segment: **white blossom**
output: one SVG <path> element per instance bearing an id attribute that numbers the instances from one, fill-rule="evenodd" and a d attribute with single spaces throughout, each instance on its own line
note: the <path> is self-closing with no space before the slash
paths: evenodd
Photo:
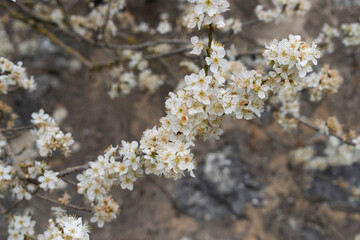
<path id="1" fill-rule="evenodd" d="M 42 189 L 46 191 L 49 190 L 51 191 L 54 190 L 59 182 L 59 178 L 57 177 L 58 173 L 50 170 L 46 170 L 43 175 L 38 178 L 38 180 L 41 184 L 39 185 Z"/>

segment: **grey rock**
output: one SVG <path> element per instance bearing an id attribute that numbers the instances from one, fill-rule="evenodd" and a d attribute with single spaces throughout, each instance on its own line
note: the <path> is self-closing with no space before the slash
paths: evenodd
<path id="1" fill-rule="evenodd" d="M 309 199 L 316 200 L 325 201 L 332 207 L 339 207 L 345 209 L 351 210 L 357 209 L 360 205 L 360 199 L 354 198 L 351 194 L 351 192 L 354 187 L 359 188 L 358 184 L 360 181 L 360 165 L 355 164 L 351 166 L 334 167 L 327 170 L 323 172 L 314 172 L 312 184 L 309 190 L 307 191 L 305 196 Z M 347 183 L 346 188 L 342 188 L 335 184 L 334 181 L 340 179 L 341 179 Z"/>
<path id="2" fill-rule="evenodd" d="M 47 73 L 36 76 L 37 89 L 36 92 L 39 97 L 40 97 L 52 90 L 56 90 L 60 88 L 61 88 L 61 82 L 58 76 L 53 74 L 45 74 Z"/>
<path id="3" fill-rule="evenodd" d="M 319 231 L 316 230 L 312 228 L 308 228 L 304 230 L 302 234 L 300 239 L 303 240 L 323 240 L 324 238 Z"/>
<path id="4" fill-rule="evenodd" d="M 360 0 L 332 0 L 332 3 L 335 5 L 337 5 L 347 8 L 359 7 L 360 5 Z"/>
<path id="5" fill-rule="evenodd" d="M 233 146 L 226 146 L 217 152 L 208 154 L 205 159 L 204 163 L 199 167 L 199 171 L 196 178 L 185 178 L 179 181 L 174 190 L 174 194 L 178 205 L 183 211 L 199 220 L 209 220 L 215 218 L 225 218 L 235 216 L 240 218 L 246 209 L 246 205 L 251 204 L 259 207 L 262 203 L 262 190 L 260 185 L 250 174 L 246 166 L 241 160 L 237 149 Z"/>

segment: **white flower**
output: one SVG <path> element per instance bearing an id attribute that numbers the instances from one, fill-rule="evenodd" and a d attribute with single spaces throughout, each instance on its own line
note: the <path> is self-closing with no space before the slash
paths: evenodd
<path id="1" fill-rule="evenodd" d="M 74 142 L 73 137 L 72 139 L 71 133 L 64 134 L 56 124 L 55 120 L 45 113 L 43 109 L 40 109 L 38 113 L 32 113 L 32 118 L 31 122 L 38 128 L 32 131 L 32 132 L 36 140 L 36 144 L 38 148 L 39 152 L 41 156 L 46 156 L 50 154 L 54 151 L 59 148 L 63 151 L 66 156 L 71 152 L 70 147 Z"/>
<path id="2" fill-rule="evenodd" d="M 272 0 L 273 4 L 275 7 L 274 9 L 264 10 L 264 7 L 261 5 L 257 5 L 256 9 L 255 10 L 257 16 L 260 21 L 269 22 L 273 22 L 278 23 L 286 19 L 286 17 L 291 16 L 297 15 L 299 16 L 303 16 L 310 10 L 311 6 L 311 1 L 309 0 Z"/>
<path id="3" fill-rule="evenodd" d="M 19 200 L 21 200 L 25 198 L 26 200 L 30 200 L 32 196 L 31 195 L 31 194 L 24 189 L 20 184 L 16 184 L 14 188 L 12 190 L 13 195 L 16 195 L 16 198 Z"/>
<path id="4" fill-rule="evenodd" d="M 34 227 L 36 223 L 33 219 L 32 221 L 30 216 L 24 216 L 16 215 L 11 218 L 10 217 L 10 222 L 8 226 L 8 231 L 10 235 L 8 239 L 21 239 L 23 240 L 25 235 L 29 237 L 31 237 L 34 233 Z"/>
<path id="5" fill-rule="evenodd" d="M 84 225 L 82 222 L 82 218 L 76 218 L 72 216 L 63 216 L 65 217 L 57 218 L 56 220 L 58 224 L 62 227 L 64 237 L 67 238 L 79 240 L 88 240 L 89 238 L 89 227 L 85 221 Z"/>
<path id="6" fill-rule="evenodd" d="M 9 181 L 10 179 L 11 181 L 12 173 L 11 175 L 12 167 L 10 166 L 6 166 L 4 163 L 0 162 L 0 181 L 5 180 Z"/>
<path id="7" fill-rule="evenodd" d="M 200 29 L 204 18 L 204 15 L 197 15 L 196 13 L 192 12 L 188 14 L 185 19 L 187 27 L 189 28 L 193 28 L 197 26 L 198 28 L 199 29 Z"/>
<path id="8" fill-rule="evenodd" d="M 42 173 L 42 171 L 48 169 L 48 167 L 46 163 L 45 162 L 35 161 L 34 162 L 32 166 L 28 168 L 28 171 L 30 178 L 34 179 L 38 175 Z"/>
<path id="9" fill-rule="evenodd" d="M 171 25 L 170 24 L 167 20 L 164 20 L 160 22 L 157 28 L 157 30 L 160 34 L 164 34 L 169 33 L 172 29 Z"/>
<path id="10" fill-rule="evenodd" d="M 307 73 L 311 72 L 312 70 L 311 64 L 317 65 L 317 61 L 316 59 L 320 57 L 320 52 L 317 48 L 316 43 L 309 43 L 301 41 L 301 37 L 299 36 L 289 35 L 289 39 L 282 39 L 281 41 L 273 40 L 270 45 L 266 45 L 266 48 L 263 53 L 264 57 L 269 61 L 273 63 L 274 72 L 270 72 L 270 76 L 274 77 L 278 76 L 281 80 L 282 79 L 287 83 L 294 85 L 296 85 L 302 82 Z"/>
<path id="11" fill-rule="evenodd" d="M 220 44 L 214 43 L 212 45 L 212 51 L 210 55 L 210 57 L 206 57 L 205 59 L 208 66 L 209 64 L 210 68 L 210 71 L 214 73 L 217 73 L 219 68 L 224 68 L 227 64 L 228 62 L 224 58 L 226 54 L 226 52 L 224 48 Z"/>
<path id="12" fill-rule="evenodd" d="M 107 193 L 106 189 L 102 186 L 99 183 L 95 182 L 89 188 L 86 193 L 87 193 L 87 196 L 90 201 L 94 201 L 96 200 L 101 201 Z"/>
<path id="13" fill-rule="evenodd" d="M 191 74 L 190 76 L 185 76 L 185 81 L 188 85 L 189 86 L 185 88 L 189 90 L 191 89 L 195 91 L 195 92 L 202 91 L 206 91 L 209 87 L 210 82 L 211 84 L 212 78 L 211 76 L 206 76 L 205 71 L 204 69 L 201 69 L 199 73 L 199 75 L 195 74 Z"/>
<path id="14" fill-rule="evenodd" d="M 40 187 L 46 191 L 48 190 L 52 191 L 51 190 L 55 189 L 56 186 L 59 181 L 59 178 L 57 177 L 58 173 L 50 170 L 46 170 L 44 173 L 44 175 L 39 177 L 38 180 L 41 184 L 40 183 Z"/>
<path id="15" fill-rule="evenodd" d="M 6 141 L 2 140 L 0 140 L 0 155 L 2 155 L 4 148 L 6 145 Z"/>
<path id="16" fill-rule="evenodd" d="M 359 45 L 360 43 L 360 23 L 358 22 L 354 23 L 348 24 L 342 24 L 341 27 L 344 33 L 345 37 L 343 40 L 344 45 L 347 46 L 352 46 Z"/>
<path id="17" fill-rule="evenodd" d="M 98 203 L 94 208 L 94 215 L 90 220 L 90 222 L 97 222 L 98 228 L 102 228 L 105 222 L 109 222 L 116 218 L 120 211 L 119 205 L 109 196 L 108 196 Z"/>
<path id="18" fill-rule="evenodd" d="M 191 39 L 192 46 L 193 44 L 194 46 L 194 47 L 192 51 L 190 52 L 191 54 L 200 55 L 202 50 L 204 46 L 204 42 L 202 41 L 200 41 L 199 37 L 195 36 L 194 35 Z"/>
<path id="19" fill-rule="evenodd" d="M 355 144 L 355 148 L 358 150 L 360 150 L 360 136 L 352 140 L 353 141 L 351 142 Z"/>
<path id="20" fill-rule="evenodd" d="M 22 67 L 22 62 L 18 62 L 17 65 L 13 63 L 7 59 L 2 57 L 0 57 L 0 73 L 3 74 L 5 71 L 6 73 L 5 75 L 0 75 L 0 90 L 3 94 L 7 94 L 8 89 L 12 86 L 16 86 L 32 91 L 36 88 L 36 85 L 34 80 L 33 77 L 28 78 L 26 71 L 26 69 Z"/>

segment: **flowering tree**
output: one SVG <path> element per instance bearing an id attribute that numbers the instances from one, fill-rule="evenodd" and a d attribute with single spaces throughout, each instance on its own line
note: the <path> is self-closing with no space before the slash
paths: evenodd
<path id="1" fill-rule="evenodd" d="M 117 217 L 120 212 L 119 200 L 112 197 L 111 190 L 115 188 L 133 190 L 135 181 L 144 175 L 154 175 L 176 180 L 188 175 L 196 178 L 197 163 L 192 149 L 199 140 L 221 139 L 223 120 L 229 118 L 242 121 L 259 118 L 265 110 L 273 112 L 275 118 L 285 131 L 290 131 L 302 124 L 328 137 L 324 151 L 320 155 L 312 145 L 302 147 L 291 153 L 292 162 L 309 170 L 324 170 L 330 166 L 350 165 L 358 161 L 360 152 L 360 140 L 355 131 L 344 131 L 335 116 L 314 123 L 301 114 L 300 105 L 303 95 L 308 95 L 311 102 L 318 102 L 328 95 L 336 93 L 344 80 L 338 71 L 325 64 L 316 71 L 312 71 L 323 53 L 331 54 L 336 49 L 335 38 L 340 38 L 344 46 L 356 46 L 360 44 L 360 23 L 344 23 L 338 27 L 325 24 L 318 36 L 313 40 L 303 40 L 301 36 L 291 34 L 286 38 L 265 43 L 262 49 L 255 44 L 251 49 L 241 53 L 237 51 L 239 36 L 243 28 L 254 26 L 260 22 L 278 23 L 294 16 L 304 16 L 311 8 L 310 0 L 272 0 L 272 9 L 259 4 L 255 9 L 256 20 L 242 23 L 239 19 L 225 16 L 236 16 L 231 11 L 231 0 L 192 0 L 176 2 L 183 15 L 175 25 L 168 13 L 162 13 L 155 27 L 144 21 L 139 22 L 127 8 L 125 0 L 90 1 L 86 4 L 63 0 L 45 1 L 15 1 L 5 0 L 0 4 L 3 16 L 0 27 L 1 44 L 0 57 L 0 92 L 7 95 L 20 88 L 30 91 L 36 91 L 39 84 L 33 77 L 29 77 L 21 62 L 16 64 L 9 60 L 17 51 L 24 56 L 39 46 L 58 47 L 74 59 L 65 67 L 76 70 L 82 67 L 94 75 L 107 76 L 101 81 L 111 99 L 127 95 L 136 87 L 144 91 L 155 92 L 173 76 L 170 65 L 163 59 L 179 54 L 179 63 L 188 73 L 169 94 L 165 102 L 166 113 L 153 128 L 145 130 L 139 141 L 124 141 L 107 147 L 103 154 L 82 165 L 68 167 L 56 172 L 51 163 L 54 155 L 60 152 L 67 158 L 76 144 L 71 133 L 66 133 L 61 130 L 54 118 L 41 109 L 31 114 L 31 124 L 27 126 L 16 126 L 16 116 L 11 107 L 2 102 L 3 127 L 0 131 L 1 146 L 0 177 L 0 188 L 2 196 L 12 195 L 15 202 L 10 208 L 2 208 L 2 212 L 8 219 L 8 239 L 89 239 L 90 228 L 87 220 L 100 228 Z M 56 205 L 53 209 L 56 217 L 49 219 L 48 229 L 39 234 L 34 231 L 35 222 L 30 214 L 15 213 L 21 203 L 38 198 Z M 30 130 L 38 153 L 36 157 L 20 163 L 10 143 L 12 134 Z M 91 60 L 69 42 L 93 47 L 102 52 L 111 52 L 111 58 L 104 61 Z M 64 194 L 60 199 L 54 199 L 50 196 L 67 184 L 67 188 L 75 188 L 84 201 L 81 205 L 71 204 L 69 194 Z M 26 30 L 30 35 L 35 31 L 45 36 L 43 44 L 37 46 L 37 38 L 25 40 L 19 36 Z M 258 67 L 251 69 L 238 59 L 243 56 L 253 56 Z M 87 212 L 86 219 L 72 215 L 80 211 Z M 77 182 L 67 180 L 68 175 L 76 176 Z M 161 70 L 155 68 L 154 61 L 160 64 Z M 152 39 L 142 43 L 137 39 Z"/>

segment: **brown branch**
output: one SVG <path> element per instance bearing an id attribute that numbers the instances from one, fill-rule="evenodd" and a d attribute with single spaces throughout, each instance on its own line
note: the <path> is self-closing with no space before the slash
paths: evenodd
<path id="1" fill-rule="evenodd" d="M 106 68 L 110 68 L 116 66 L 120 64 L 122 60 L 121 58 L 117 58 L 117 59 L 110 60 L 106 62 L 97 64 L 94 64 L 90 69 L 90 71 L 100 71 Z M 164 53 L 145 56 L 144 57 L 145 60 L 157 59 L 158 58 L 167 57 L 178 54 L 188 51 L 189 51 L 193 48 L 181 48 L 179 49 L 178 49 Z"/>
<path id="2" fill-rule="evenodd" d="M 70 19 L 69 15 L 68 15 L 64 6 L 62 2 L 60 1 L 62 0 L 56 0 L 57 4 L 59 7 L 64 17 L 64 18 L 66 24 L 69 28 L 69 30 L 70 28 L 72 32 L 73 30 Z"/>
<path id="3" fill-rule="evenodd" d="M 9 132 L 14 132 L 26 130 L 31 129 L 35 127 L 34 125 L 28 125 L 30 126 L 26 126 L 14 128 L 0 128 L 0 132 L 4 133 Z"/>
<path id="4" fill-rule="evenodd" d="M 23 199 L 19 201 L 14 204 L 8 209 L 4 212 L 4 215 L 8 215 L 11 211 L 18 207 L 19 205 L 25 201 L 25 199 Z"/>
<path id="5" fill-rule="evenodd" d="M 68 168 L 63 170 L 59 172 L 58 177 L 63 177 L 72 173 L 86 170 L 89 166 L 88 164 L 83 164 L 85 165 L 81 165 L 73 167 Z"/>
<path id="6" fill-rule="evenodd" d="M 140 44 L 124 45 L 107 44 L 103 43 L 99 43 L 98 46 L 105 47 L 112 49 L 119 50 L 123 49 L 132 50 L 140 50 L 149 47 L 155 46 L 161 44 L 171 44 L 176 45 L 189 44 L 189 42 L 187 41 L 175 39 L 161 39 L 159 40 L 141 43 Z"/>
<path id="7" fill-rule="evenodd" d="M 52 42 L 63 49 L 70 55 L 71 55 L 76 58 L 83 64 L 88 68 L 90 68 L 92 65 L 90 61 L 89 61 L 82 55 L 77 51 L 74 49 L 70 47 L 63 42 L 52 33 L 45 28 L 43 27 L 38 26 L 34 24 L 32 27 L 37 31 L 48 37 Z"/>
<path id="8" fill-rule="evenodd" d="M 105 37 L 104 35 L 106 31 L 107 26 L 110 19 L 110 10 L 112 2 L 112 0 L 109 0 L 108 5 L 107 13 L 106 14 L 105 21 L 100 32 L 97 33 L 101 33 L 99 34 L 103 36 L 102 37 L 105 41 Z M 96 36 L 95 41 L 99 40 L 98 39 L 98 36 Z"/>
<path id="9" fill-rule="evenodd" d="M 88 212 L 92 212 L 92 210 L 87 208 L 85 208 L 72 204 L 65 204 L 61 203 L 58 201 L 49 197 L 41 195 L 37 193 L 35 194 L 33 194 L 37 197 L 46 201 L 62 206 L 67 207 L 80 211 Z"/>
<path id="10" fill-rule="evenodd" d="M 62 29 L 58 28 L 55 24 L 47 19 L 42 17 L 38 15 L 29 8 L 22 4 L 18 2 L 14 3 L 4 3 L 7 9 L 13 9 L 13 6 L 17 6 L 17 9 L 20 10 L 27 20 L 30 18 L 34 21 L 42 23 L 51 25 L 51 27 L 55 27 L 64 34 L 71 37 L 84 41 L 97 47 L 106 48 L 117 50 L 123 49 L 136 50 L 142 49 L 164 43 L 169 44 L 188 44 L 188 41 L 181 40 L 177 39 L 162 39 L 155 41 L 146 42 L 138 44 L 122 45 L 110 44 L 103 42 L 96 42 L 93 40 L 82 36 L 75 33 L 71 33 Z M 61 0 L 57 0 L 59 7 L 65 10 Z M 63 16 L 66 18 L 66 15 Z"/>
<path id="11" fill-rule="evenodd" d="M 294 119 L 299 123 L 315 131 L 320 132 L 320 128 L 315 125 L 314 125 L 306 120 L 299 117 L 296 117 L 292 115 L 289 115 L 289 117 Z M 355 144 L 334 133 L 330 132 L 329 131 L 329 135 L 335 137 L 344 143 L 348 145 L 355 146 Z M 271 104 L 268 105 L 275 111 L 277 111 L 279 110 L 278 107 L 275 106 Z"/>
<path id="12" fill-rule="evenodd" d="M 236 55 L 236 59 L 240 58 L 238 57 L 247 56 L 252 56 L 261 55 L 262 53 L 262 51 L 260 50 L 258 51 L 246 52 L 240 53 Z"/>
<path id="13" fill-rule="evenodd" d="M 63 49 L 70 55 L 71 55 L 76 58 L 83 63 L 86 67 L 90 68 L 91 66 L 91 62 L 90 62 L 76 50 L 67 45 L 46 28 L 41 26 L 34 21 L 32 20 L 26 19 L 26 17 L 20 15 L 9 7 L 7 7 L 8 10 L 11 16 L 16 19 L 20 20 L 34 28 L 37 31 L 42 34 L 46 36 L 56 45 Z"/>
<path id="14" fill-rule="evenodd" d="M 259 19 L 255 19 L 250 21 L 249 21 L 242 24 L 242 28 L 246 28 L 256 24 L 260 23 L 260 20 Z"/>
<path id="15" fill-rule="evenodd" d="M 295 119 L 301 124 L 316 131 L 320 132 L 320 129 L 314 125 L 307 121 L 303 119 L 296 117 L 292 117 Z M 329 135 L 332 136 L 336 137 L 338 139 L 344 143 L 348 145 L 355 146 L 355 144 L 334 133 L 330 132 L 329 131 Z"/>

